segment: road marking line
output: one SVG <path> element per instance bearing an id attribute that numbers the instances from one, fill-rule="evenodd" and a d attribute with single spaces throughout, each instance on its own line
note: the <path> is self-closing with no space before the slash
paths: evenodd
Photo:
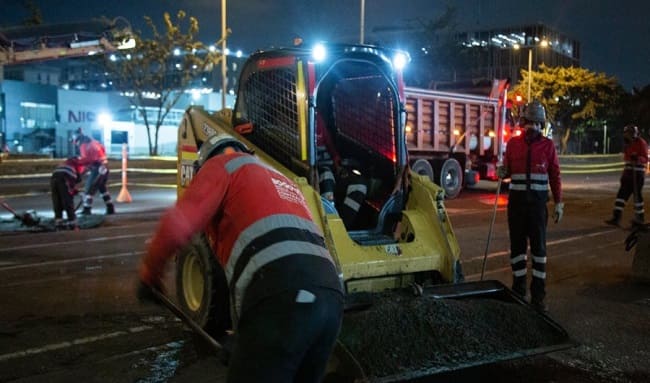
<path id="1" fill-rule="evenodd" d="M 57 242 L 36 244 L 3 248 L 0 249 L 0 252 L 6 252 L 18 250 L 33 249 L 46 247 L 50 247 L 60 245 L 67 245 L 77 243 L 95 242 L 99 242 L 120 239 L 128 239 L 142 237 L 149 237 L 151 234 L 136 234 L 134 235 L 125 235 L 106 237 L 102 237 L 79 240 Z"/>
<path id="2" fill-rule="evenodd" d="M 593 237 L 617 231 L 616 229 L 612 229 L 582 236 L 577 236 L 554 241 L 547 243 L 547 245 L 554 245 L 563 243 L 586 237 Z M 560 254 L 555 254 L 550 257 L 556 259 L 568 256 L 573 256 L 582 252 L 583 250 L 568 252 Z M 490 270 L 485 272 L 485 275 L 490 274 L 495 274 L 500 273 L 511 270 L 511 266 L 506 266 L 506 267 Z M 509 251 L 500 251 L 502 252 L 493 253 L 488 255 L 488 258 L 492 258 L 505 255 L 509 255 Z M 467 275 L 466 278 L 472 280 L 476 277 L 477 281 L 480 277 L 481 273 L 474 273 L 476 274 Z M 615 245 L 617 246 L 620 244 L 609 243 L 604 244 L 606 245 L 597 246 L 598 249 L 610 247 Z M 469 260 L 483 259 L 483 257 L 474 257 Z"/>
<path id="3" fill-rule="evenodd" d="M 117 337 L 136 333 L 145 331 L 154 328 L 151 326 L 140 326 L 136 327 L 130 328 L 125 331 L 118 331 L 82 338 L 47 345 L 35 348 L 31 348 L 24 350 L 12 353 L 0 355 L 0 361 L 4 361 L 21 357 L 26 357 L 50 351 L 63 349 L 78 345 L 86 344 Z"/>
<path id="4" fill-rule="evenodd" d="M 580 239 L 599 236 L 612 233 L 618 231 L 617 229 L 611 229 L 598 232 L 582 235 L 570 237 L 547 242 L 547 247 L 573 241 Z M 505 255 L 509 255 L 510 250 L 506 250 L 488 254 L 487 259 L 501 256 Z M 482 255 L 479 255 L 460 261 L 465 262 L 479 260 L 481 260 L 486 256 Z"/>
<path id="5" fill-rule="evenodd" d="M 90 257 L 55 261 L 42 262 L 16 265 L 4 267 L 0 267 L 0 272 L 5 271 L 28 268 L 37 267 L 76 263 L 91 261 L 125 257 L 134 256 L 139 256 L 144 254 L 144 251 L 136 251 L 132 252 L 122 253 L 116 254 Z"/>

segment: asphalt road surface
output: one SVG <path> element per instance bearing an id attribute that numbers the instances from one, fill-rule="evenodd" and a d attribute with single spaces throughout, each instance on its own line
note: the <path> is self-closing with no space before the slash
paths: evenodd
<path id="1" fill-rule="evenodd" d="M 168 311 L 157 306 L 139 304 L 134 295 L 137 265 L 162 210 L 174 203 L 173 175 L 135 184 L 129 190 L 133 202 L 116 204 L 117 214 L 105 217 L 100 227 L 80 231 L 36 232 L 26 229 L 0 233 L 0 382 L 225 382 L 226 369 L 217 353 L 207 353 L 188 330 Z M 629 232 L 601 224 L 609 216 L 618 184 L 617 173 L 595 177 L 565 176 L 565 219 L 559 224 L 550 223 L 548 233 L 548 302 L 551 316 L 568 331 L 576 346 L 567 350 L 440 375 L 421 380 L 428 382 L 650 382 L 650 287 L 632 278 L 633 251 L 625 252 L 624 241 Z M 490 246 L 486 251 L 489 228 L 495 203 L 495 184 L 486 183 L 465 192 L 458 199 L 447 201 L 447 206 L 462 253 L 467 280 L 480 280 L 484 257 L 487 253 L 485 279 L 496 279 L 509 286 L 508 239 L 503 194 L 498 202 Z M 43 216 L 49 214 L 51 202 L 40 186 L 23 195 L 15 184 L 9 192 L 0 186 L 0 193 L 18 211 L 33 209 Z M 170 296 L 174 294 L 173 270 L 169 269 L 166 282 Z M 120 192 L 119 183 L 112 183 L 111 191 L 115 197 Z M 102 200 L 96 199 L 94 212 L 102 213 Z M 629 205 L 623 217 L 632 219 Z M 11 218 L 4 211 L 0 218 Z"/>

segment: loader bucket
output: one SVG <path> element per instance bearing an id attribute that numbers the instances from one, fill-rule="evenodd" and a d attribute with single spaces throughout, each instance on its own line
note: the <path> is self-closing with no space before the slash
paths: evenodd
<path id="1" fill-rule="evenodd" d="M 441 373 L 566 349 L 574 345 L 565 330 L 547 315 L 536 310 L 498 281 L 481 281 L 428 287 L 424 288 L 421 296 L 414 296 L 413 292 L 401 291 L 349 294 L 348 307 L 363 307 L 362 301 L 368 307 L 364 310 L 346 310 L 339 339 L 341 346 L 336 348 L 334 354 L 340 353 L 348 355 L 334 355 L 332 359 L 344 360 L 345 371 L 337 371 L 339 381 L 358 382 L 392 382 L 408 380 Z"/>

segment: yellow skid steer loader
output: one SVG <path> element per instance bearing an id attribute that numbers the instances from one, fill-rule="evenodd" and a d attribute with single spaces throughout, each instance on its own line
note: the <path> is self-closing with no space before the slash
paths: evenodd
<path id="1" fill-rule="evenodd" d="M 220 133 L 231 134 L 254 150 L 256 155 L 297 183 L 310 207 L 315 223 L 322 229 L 330 252 L 335 260 L 347 294 L 346 311 L 337 347 L 331 358 L 328 376 L 331 381 L 396 381 L 566 348 L 570 345 L 568 334 L 547 316 L 538 312 L 497 281 L 463 282 L 459 247 L 444 205 L 444 191 L 427 178 L 411 171 L 405 141 L 406 112 L 401 71 L 394 60 L 404 53 L 366 45 L 330 45 L 324 58 L 305 48 L 276 49 L 254 53 L 242 68 L 235 108 L 210 113 L 200 107 L 188 108 L 178 130 L 178 193 L 182 194 L 192 178 L 198 150 L 210 136 Z M 180 308 L 216 338 L 230 328 L 228 293 L 224 274 L 203 237 L 198 235 L 177 257 L 176 285 Z M 350 204 L 350 185 L 364 185 L 363 199 Z M 335 181 L 325 191 L 322 169 L 330 169 Z M 351 206 L 356 207 L 353 215 L 342 213 Z"/>

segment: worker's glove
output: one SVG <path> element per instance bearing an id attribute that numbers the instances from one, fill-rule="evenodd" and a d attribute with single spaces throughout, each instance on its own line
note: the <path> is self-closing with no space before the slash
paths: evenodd
<path id="1" fill-rule="evenodd" d="M 563 216 L 564 203 L 560 202 L 559 202 L 555 204 L 554 215 L 554 219 L 555 223 L 559 223 L 561 220 Z"/>
<path id="2" fill-rule="evenodd" d="M 98 169 L 98 174 L 103 175 L 104 175 L 108 172 L 108 168 L 104 165 L 100 165 Z"/>
<path id="3" fill-rule="evenodd" d="M 507 166 L 501 165 L 497 167 L 497 174 L 498 178 L 502 179 L 508 177 L 509 173 Z"/>
<path id="4" fill-rule="evenodd" d="M 146 283 L 140 279 L 137 284 L 136 295 L 137 299 L 142 303 L 150 303 L 161 304 L 161 303 L 153 289 L 164 295 L 164 290 L 160 281 L 159 281 L 153 285 Z"/>

